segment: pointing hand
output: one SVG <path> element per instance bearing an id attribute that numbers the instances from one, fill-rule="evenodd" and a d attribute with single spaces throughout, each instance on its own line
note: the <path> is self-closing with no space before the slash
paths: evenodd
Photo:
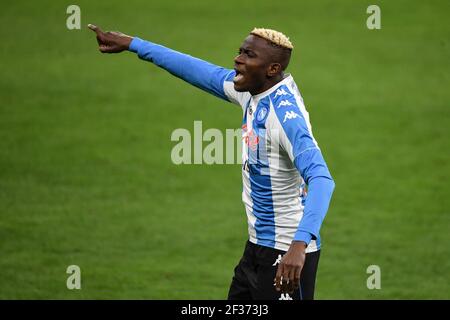
<path id="1" fill-rule="evenodd" d="M 92 24 L 88 24 L 88 28 L 95 32 L 96 34 L 97 41 L 99 45 L 99 50 L 103 53 L 118 53 L 128 49 L 130 44 L 133 39 L 133 37 L 124 34 L 119 32 L 104 32 L 98 27 Z"/>

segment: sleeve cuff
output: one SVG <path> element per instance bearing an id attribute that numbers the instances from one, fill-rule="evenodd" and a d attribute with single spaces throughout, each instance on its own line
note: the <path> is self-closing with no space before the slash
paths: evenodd
<path id="1" fill-rule="evenodd" d="M 301 241 L 305 242 L 308 246 L 312 238 L 312 234 L 308 232 L 304 231 L 297 231 L 294 238 L 294 241 Z"/>
<path id="2" fill-rule="evenodd" d="M 132 52 L 137 53 L 140 47 L 144 42 L 145 41 L 137 37 L 134 37 L 129 46 L 128 50 Z"/>

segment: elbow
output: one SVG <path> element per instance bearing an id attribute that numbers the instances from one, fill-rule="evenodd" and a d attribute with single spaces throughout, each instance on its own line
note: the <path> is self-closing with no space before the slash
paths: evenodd
<path id="1" fill-rule="evenodd" d="M 334 180 L 331 176 L 330 181 L 330 186 L 332 193 L 334 190 L 336 185 Z"/>
<path id="2" fill-rule="evenodd" d="M 331 176 L 327 179 L 327 183 L 329 196 L 331 198 L 332 196 L 336 185 L 335 182 Z"/>
<path id="3" fill-rule="evenodd" d="M 329 172 L 328 178 L 327 176 L 328 180 L 329 189 L 331 194 L 333 193 L 336 186 L 335 182 L 333 178 Z"/>

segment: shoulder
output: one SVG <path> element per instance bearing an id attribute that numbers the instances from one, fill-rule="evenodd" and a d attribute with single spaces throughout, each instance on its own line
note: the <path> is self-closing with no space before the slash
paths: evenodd
<path id="1" fill-rule="evenodd" d="M 269 97 L 275 113 L 279 121 L 282 126 L 290 125 L 290 123 L 294 123 L 300 120 L 306 120 L 303 112 L 304 108 L 302 99 L 294 83 L 294 88 L 288 84 L 283 84 L 271 93 Z M 297 119 L 296 121 L 293 119 Z"/>

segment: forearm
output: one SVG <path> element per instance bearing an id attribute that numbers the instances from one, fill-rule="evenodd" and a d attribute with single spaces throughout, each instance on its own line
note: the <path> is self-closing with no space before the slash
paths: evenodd
<path id="1" fill-rule="evenodd" d="M 140 59 L 149 61 L 166 70 L 175 76 L 203 90 L 223 99 L 228 100 L 224 92 L 223 83 L 230 75 L 232 71 L 186 54 L 184 54 L 157 44 L 135 37 L 130 44 L 129 51 L 137 53 Z"/>
<path id="2" fill-rule="evenodd" d="M 307 244 L 313 239 L 318 237 L 320 228 L 328 210 L 335 184 L 332 179 L 325 177 L 318 177 L 313 179 L 308 186 L 308 193 L 305 204 L 303 216 L 293 240 L 299 241 L 303 241 Z"/>
<path id="3" fill-rule="evenodd" d="M 306 198 L 303 215 L 294 238 L 295 241 L 303 241 L 307 244 L 313 239 L 317 238 L 323 221 L 327 213 L 335 185 L 334 181 L 319 150 L 317 149 L 307 151 L 296 159 L 296 164 L 308 185 L 308 192 Z"/>

